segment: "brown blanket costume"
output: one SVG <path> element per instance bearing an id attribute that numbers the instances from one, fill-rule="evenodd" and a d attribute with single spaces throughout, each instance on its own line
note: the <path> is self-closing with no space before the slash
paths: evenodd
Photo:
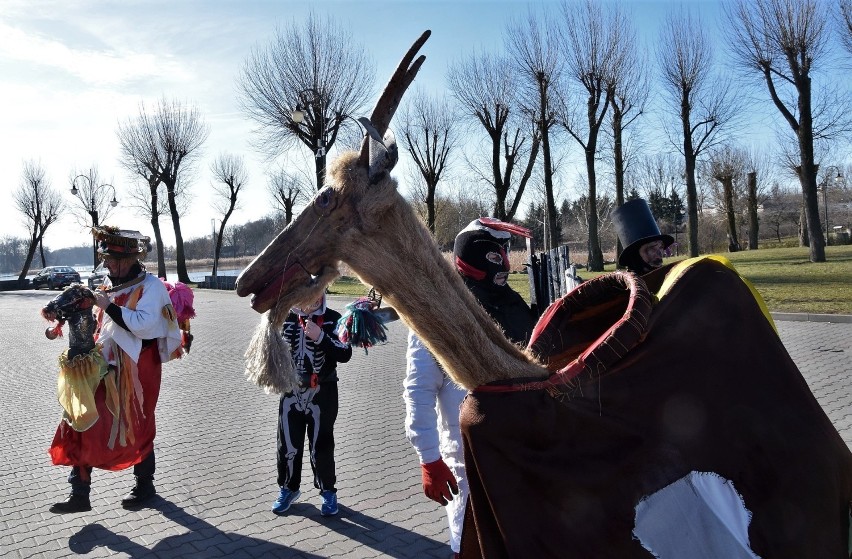
<path id="1" fill-rule="evenodd" d="M 669 265 L 641 278 L 617 273 L 587 282 L 550 307 L 540 321 L 529 347 L 560 372 L 545 382 L 481 387 L 466 398 L 461 413 L 470 496 L 460 556 L 495 558 L 514 557 L 653 558 L 633 534 L 636 503 L 693 471 L 715 473 L 732 482 L 752 516 L 747 535 L 752 552 L 763 558 L 849 558 L 849 504 L 852 499 L 852 454 L 822 410 L 746 284 L 734 271 L 713 259 L 696 259 L 676 269 Z M 655 297 L 667 277 L 680 276 L 657 303 Z M 695 541 L 696 550 L 707 545 L 700 539 Z"/>

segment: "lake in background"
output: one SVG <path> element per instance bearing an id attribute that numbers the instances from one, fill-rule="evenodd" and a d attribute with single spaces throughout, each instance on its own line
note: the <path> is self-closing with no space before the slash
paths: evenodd
<path id="1" fill-rule="evenodd" d="M 198 283 L 204 281 L 205 277 L 212 275 L 212 269 L 198 269 L 187 271 L 191 282 Z M 82 283 L 85 284 L 92 271 L 91 265 L 71 266 L 80 274 Z M 233 269 L 229 270 L 217 270 L 217 276 L 237 276 L 243 270 L 239 269 Z M 176 270 L 167 270 L 167 275 L 166 280 L 170 282 L 174 282 L 178 279 Z M 19 274 L 5 274 L 0 276 L 0 280 L 16 280 Z M 27 275 L 27 279 L 32 279 L 42 268 L 36 268 Z M 156 271 L 156 265 L 152 268 Z M 150 267 L 148 271 L 153 271 Z"/>

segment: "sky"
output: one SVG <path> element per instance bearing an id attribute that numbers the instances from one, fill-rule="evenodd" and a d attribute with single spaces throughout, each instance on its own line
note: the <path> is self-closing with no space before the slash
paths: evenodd
<path id="1" fill-rule="evenodd" d="M 209 161 L 222 152 L 244 156 L 250 174 L 240 208 L 228 223 L 239 224 L 265 216 L 272 210 L 266 191 L 267 161 L 252 147 L 253 123 L 239 110 L 237 77 L 252 49 L 266 47 L 279 27 L 303 21 L 311 9 L 320 16 L 328 15 L 351 31 L 355 43 L 361 43 L 376 65 L 376 87 L 383 85 L 410 44 L 427 28 L 433 33 L 421 52 L 428 57 L 414 84 L 436 93 L 443 91 L 447 67 L 455 60 L 474 51 L 500 51 L 505 27 L 514 19 L 525 16 L 531 4 L 513 0 L 341 0 L 89 0 L 1 0 L 0 15 L 0 166 L 4 171 L 0 187 L 0 236 L 27 237 L 24 218 L 13 206 L 12 193 L 21 184 L 24 161 L 34 161 L 45 168 L 47 180 L 72 204 L 70 177 L 96 165 L 102 180 L 114 186 L 119 204 L 105 222 L 151 235 L 150 224 L 124 202 L 134 179 L 119 164 L 118 124 L 138 115 L 140 102 L 151 108 L 162 96 L 197 106 L 211 130 L 191 188 L 192 200 L 188 214 L 181 221 L 184 240 L 211 234 L 211 220 L 220 217 L 211 206 Z M 715 17 L 719 10 L 716 0 L 625 0 L 642 32 L 653 34 L 666 9 L 683 4 Z M 44 244 L 52 249 L 89 244 L 90 233 L 69 215 L 48 228 Z M 160 221 L 166 245 L 175 244 L 170 220 Z"/>

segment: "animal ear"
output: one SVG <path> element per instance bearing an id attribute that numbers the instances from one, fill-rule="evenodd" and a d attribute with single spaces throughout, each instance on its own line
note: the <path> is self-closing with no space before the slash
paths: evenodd
<path id="1" fill-rule="evenodd" d="M 376 184 L 390 172 L 398 161 L 398 150 L 394 134 L 389 129 L 386 134 L 383 141 L 376 141 L 375 136 L 368 131 L 368 136 L 366 140 L 369 142 L 369 160 L 368 175 L 370 184 Z"/>

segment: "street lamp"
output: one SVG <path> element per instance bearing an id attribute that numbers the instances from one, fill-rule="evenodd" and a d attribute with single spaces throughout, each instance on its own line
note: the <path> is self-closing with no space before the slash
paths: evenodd
<path id="1" fill-rule="evenodd" d="M 324 97 L 319 91 L 313 88 L 307 88 L 298 92 L 298 101 L 295 108 L 291 111 L 291 121 L 298 125 L 305 122 L 305 107 L 309 105 L 314 107 L 313 115 L 319 119 L 317 123 L 319 125 L 315 129 L 317 133 L 317 140 L 318 146 L 315 152 L 315 159 L 322 159 L 326 154 L 324 136 L 325 136 L 324 123 L 324 109 L 323 105 Z M 306 96 L 310 93 L 310 97 Z"/>
<path id="2" fill-rule="evenodd" d="M 825 238 L 826 246 L 830 246 L 830 234 L 827 197 L 828 185 L 828 178 L 829 174 L 827 173 L 824 177 L 821 189 L 822 189 L 824 210 L 825 232 Z M 831 171 L 832 169 L 837 173 L 834 179 L 835 184 L 839 184 L 843 180 L 843 176 L 837 167 L 832 165 L 828 167 L 827 171 Z"/>
<path id="3" fill-rule="evenodd" d="M 79 199 L 83 204 L 92 219 L 92 228 L 98 227 L 99 223 L 99 215 L 98 208 L 101 197 L 97 196 L 98 189 L 105 187 L 109 187 L 112 191 L 112 199 L 109 203 L 111 207 L 116 207 L 118 204 L 115 187 L 108 183 L 103 183 L 97 184 L 93 182 L 90 176 L 82 174 L 75 176 L 72 182 L 71 194 Z M 98 267 L 97 243 L 93 238 L 93 266 Z M 87 189 L 79 189 L 77 186 L 77 181 L 82 178 L 88 182 Z"/>

